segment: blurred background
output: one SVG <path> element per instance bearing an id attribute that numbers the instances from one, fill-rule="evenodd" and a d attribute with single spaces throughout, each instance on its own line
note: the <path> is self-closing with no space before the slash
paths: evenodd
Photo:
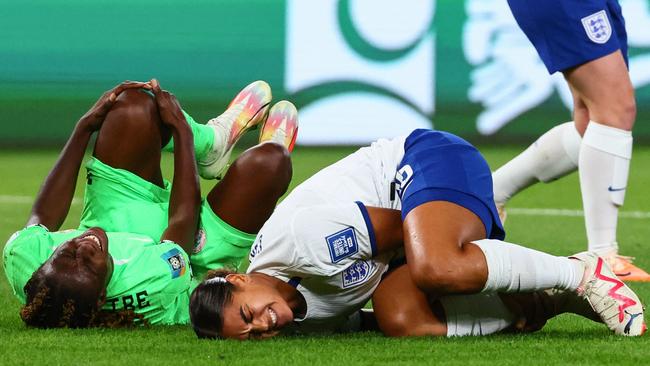
<path id="1" fill-rule="evenodd" d="M 554 125 L 571 119 L 569 92 L 561 75 L 549 76 L 531 45 L 515 24 L 505 0 L 413 0 L 391 1 L 361 0 L 108 0 L 0 0 L 0 148 L 61 146 L 76 121 L 103 91 L 124 79 L 145 80 L 155 77 L 178 97 L 186 110 L 201 122 L 219 114 L 242 86 L 255 79 L 266 79 L 274 89 L 274 100 L 289 98 L 301 109 L 300 145 L 361 145 L 380 137 L 398 136 L 418 127 L 432 127 L 457 133 L 475 143 L 529 142 Z M 650 0 L 620 0 L 627 23 L 630 48 L 630 74 L 637 90 L 638 116 L 635 132 L 636 143 L 650 143 L 650 39 Z"/>

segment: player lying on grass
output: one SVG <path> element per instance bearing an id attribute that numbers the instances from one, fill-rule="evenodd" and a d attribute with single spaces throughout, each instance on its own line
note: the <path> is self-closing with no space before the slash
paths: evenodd
<path id="1" fill-rule="evenodd" d="M 285 328 L 304 330 L 340 327 L 372 297 L 380 329 L 387 335 L 398 336 L 485 334 L 507 328 L 514 318 L 497 293 L 531 292 L 555 288 L 574 298 L 570 302 L 588 301 L 599 316 L 616 334 L 639 335 L 645 330 L 642 305 L 636 295 L 615 276 L 601 258 L 590 253 L 582 253 L 570 258 L 558 257 L 502 241 L 504 234 L 493 200 L 490 169 L 478 151 L 459 137 L 439 131 L 417 130 L 405 138 L 378 141 L 324 169 L 297 187 L 279 205 L 260 231 L 251 250 L 248 274 L 213 273 L 194 290 L 190 299 L 190 313 L 192 324 L 198 336 L 247 339 L 272 337 Z M 408 265 L 384 276 L 393 261 L 404 256 Z M 501 323 L 490 325 L 493 316 Z M 554 309 L 549 316 L 566 309 Z"/>
<path id="2" fill-rule="evenodd" d="M 38 195 L 26 228 L 15 234 L 4 248 L 5 272 L 15 294 L 25 305 L 21 310 L 21 316 L 26 325 L 38 327 L 58 327 L 119 326 L 132 324 L 135 319 L 143 319 L 152 324 L 184 324 L 189 321 L 188 304 L 193 272 L 199 275 L 207 269 L 226 265 L 237 266 L 249 249 L 257 231 L 272 211 L 279 197 L 285 192 L 291 177 L 291 166 L 286 147 L 291 147 L 296 128 L 295 109 L 290 103 L 281 102 L 272 107 L 262 131 L 261 143 L 243 153 L 232 165 L 223 179 L 210 191 L 205 200 L 200 199 L 195 158 L 199 159 L 204 174 L 214 176 L 223 170 L 235 142 L 247 130 L 264 121 L 271 96 L 268 84 L 261 82 L 252 83 L 238 95 L 226 112 L 205 126 L 197 124 L 182 112 L 175 98 L 152 81 L 148 83 L 127 82 L 104 94 L 88 113 L 80 120 Z M 92 157 L 86 165 L 88 171 L 83 214 L 78 230 L 58 231 L 68 212 L 75 188 L 78 173 L 90 136 L 99 130 Z M 173 135 L 174 143 L 174 178 L 171 185 L 163 179 L 160 169 L 161 146 L 165 146 Z M 141 88 L 152 89 L 155 98 L 145 92 Z M 277 122 L 289 120 L 289 125 L 279 126 Z"/>

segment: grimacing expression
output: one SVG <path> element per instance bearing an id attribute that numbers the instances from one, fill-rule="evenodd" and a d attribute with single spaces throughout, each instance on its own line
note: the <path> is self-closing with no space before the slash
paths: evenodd
<path id="1" fill-rule="evenodd" d="M 113 263 L 108 254 L 108 238 L 104 230 L 97 228 L 92 228 L 60 245 L 43 265 L 41 271 L 44 276 L 55 278 L 59 281 L 63 281 L 77 287 L 77 291 L 87 295 L 99 297 L 103 292 L 112 272 Z"/>
<path id="2" fill-rule="evenodd" d="M 242 340 L 251 339 L 263 339 L 272 337 L 278 334 L 282 328 L 293 322 L 293 311 L 275 288 L 253 282 L 247 275 L 228 275 L 227 280 L 235 285 L 232 301 L 224 306 L 223 313 L 223 324 L 221 336 L 225 338 L 233 338 Z"/>

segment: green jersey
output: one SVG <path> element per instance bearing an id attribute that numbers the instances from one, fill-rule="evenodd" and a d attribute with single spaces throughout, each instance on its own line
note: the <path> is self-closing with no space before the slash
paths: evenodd
<path id="1" fill-rule="evenodd" d="M 129 233 L 107 232 L 109 243 L 109 252 L 114 263 L 114 269 L 107 290 L 107 299 L 103 309 L 108 310 L 130 309 L 142 315 L 151 324 L 189 324 L 189 296 L 193 288 L 192 273 L 188 257 L 181 247 L 171 242 L 157 243 L 148 236 Z M 45 227 L 39 225 L 26 228 L 14 234 L 9 240 L 4 249 L 4 262 L 5 272 L 14 293 L 23 304 L 27 300 L 23 288 L 32 275 L 51 255 L 58 246 L 70 239 L 80 235 L 83 231 L 75 230 L 49 232 Z"/>
<path id="2" fill-rule="evenodd" d="M 83 231 L 92 227 L 99 227 L 109 232 L 127 232 L 146 235 L 157 243 L 168 224 L 168 212 L 171 184 L 165 180 L 164 187 L 158 186 L 126 170 L 111 167 L 92 157 L 87 164 L 87 184 L 85 189 L 84 208 L 79 227 Z M 238 268 L 248 254 L 255 235 L 243 232 L 231 226 L 216 215 L 207 201 L 202 201 L 199 228 L 191 259 L 193 274 L 198 278 L 203 277 L 208 270 L 225 267 Z"/>

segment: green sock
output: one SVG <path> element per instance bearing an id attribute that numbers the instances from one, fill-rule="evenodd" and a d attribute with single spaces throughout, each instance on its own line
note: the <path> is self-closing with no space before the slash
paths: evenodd
<path id="1" fill-rule="evenodd" d="M 195 121 L 188 113 L 183 110 L 183 113 L 187 121 L 191 128 L 193 134 L 195 150 L 195 154 L 197 161 L 201 161 L 208 153 L 212 152 L 214 141 L 214 132 L 212 128 L 204 124 L 201 124 Z M 169 143 L 162 149 L 163 151 L 172 152 L 174 148 L 173 139 L 170 139 Z"/>

